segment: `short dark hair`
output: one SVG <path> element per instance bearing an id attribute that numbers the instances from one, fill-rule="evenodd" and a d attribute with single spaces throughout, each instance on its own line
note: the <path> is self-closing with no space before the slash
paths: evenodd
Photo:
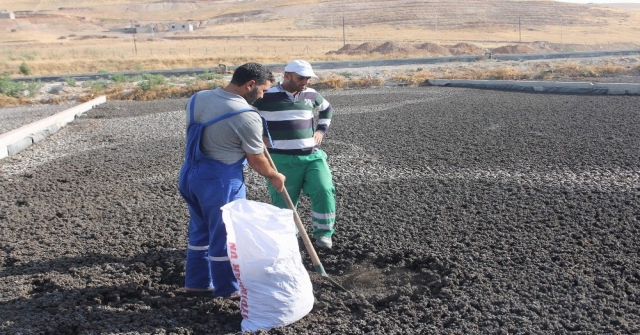
<path id="1" fill-rule="evenodd" d="M 262 65 L 258 63 L 251 62 L 242 65 L 236 68 L 232 76 L 231 83 L 237 86 L 243 85 L 251 80 L 255 80 L 258 85 L 264 85 L 267 81 L 276 82 L 273 73 L 268 69 Z"/>

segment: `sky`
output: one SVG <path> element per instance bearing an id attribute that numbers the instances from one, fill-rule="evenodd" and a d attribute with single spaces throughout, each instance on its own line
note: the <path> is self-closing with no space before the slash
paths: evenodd
<path id="1" fill-rule="evenodd" d="M 562 2 L 581 3 L 603 3 L 607 4 L 614 3 L 629 3 L 640 4 L 640 0 L 555 0 L 558 1 Z"/>

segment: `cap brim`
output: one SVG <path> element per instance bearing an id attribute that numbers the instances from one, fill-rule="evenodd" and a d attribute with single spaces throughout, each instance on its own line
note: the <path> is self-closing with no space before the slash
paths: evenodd
<path id="1" fill-rule="evenodd" d="M 318 76 L 312 71 L 298 71 L 300 72 L 295 72 L 299 75 L 303 77 L 311 77 L 318 78 Z"/>

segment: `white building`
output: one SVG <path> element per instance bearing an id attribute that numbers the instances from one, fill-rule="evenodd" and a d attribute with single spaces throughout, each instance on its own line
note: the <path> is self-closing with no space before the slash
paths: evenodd
<path id="1" fill-rule="evenodd" d="M 169 31 L 193 31 L 193 25 L 187 22 L 183 22 L 185 23 L 173 23 L 169 24 Z"/>
<path id="2" fill-rule="evenodd" d="M 0 11 L 0 19 L 15 19 L 15 14 L 12 12 L 8 12 L 10 11 L 2 10 L 4 11 Z"/>

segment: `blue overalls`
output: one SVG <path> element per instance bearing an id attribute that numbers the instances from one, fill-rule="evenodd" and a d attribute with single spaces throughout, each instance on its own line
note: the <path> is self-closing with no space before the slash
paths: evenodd
<path id="1" fill-rule="evenodd" d="M 196 289 L 209 289 L 214 288 L 213 296 L 227 297 L 239 291 L 238 283 L 233 273 L 227 253 L 226 236 L 226 230 L 222 218 L 221 207 L 234 200 L 246 198 L 246 188 L 244 183 L 243 168 L 246 163 L 246 158 L 242 158 L 237 162 L 229 165 L 204 155 L 200 149 L 201 138 L 204 128 L 217 122 L 240 113 L 256 110 L 252 108 L 242 109 L 222 115 L 205 123 L 198 123 L 194 121 L 194 107 L 196 99 L 194 94 L 189 109 L 190 123 L 187 129 L 185 160 L 180 172 L 178 189 L 188 205 L 190 217 L 189 230 L 189 243 L 187 251 L 185 287 Z"/>

